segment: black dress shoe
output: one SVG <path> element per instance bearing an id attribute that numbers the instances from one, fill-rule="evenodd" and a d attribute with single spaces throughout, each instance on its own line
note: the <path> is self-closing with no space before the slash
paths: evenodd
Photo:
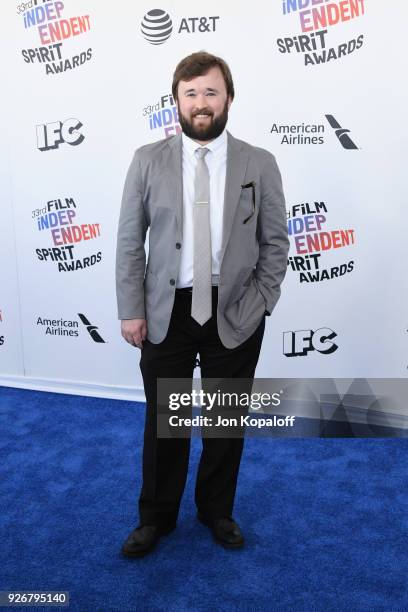
<path id="1" fill-rule="evenodd" d="M 167 527 L 162 527 L 155 525 L 141 525 L 132 531 L 124 543 L 122 547 L 121 551 L 124 556 L 133 558 L 145 556 L 153 550 L 161 536 L 166 535 L 175 529 L 176 525 L 175 524 Z"/>
<path id="2" fill-rule="evenodd" d="M 244 537 L 237 523 L 230 517 L 226 517 L 211 519 L 198 512 L 197 515 L 198 520 L 210 528 L 214 537 L 215 541 L 226 548 L 241 548 L 244 544 Z"/>

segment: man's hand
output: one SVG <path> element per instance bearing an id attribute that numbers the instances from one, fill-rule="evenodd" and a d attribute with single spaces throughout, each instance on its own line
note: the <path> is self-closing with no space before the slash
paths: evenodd
<path id="1" fill-rule="evenodd" d="M 130 344 L 137 347 L 142 348 L 142 342 L 146 339 L 147 333 L 147 323 L 145 319 L 132 319 L 128 320 L 121 320 L 121 333 L 124 339 Z"/>

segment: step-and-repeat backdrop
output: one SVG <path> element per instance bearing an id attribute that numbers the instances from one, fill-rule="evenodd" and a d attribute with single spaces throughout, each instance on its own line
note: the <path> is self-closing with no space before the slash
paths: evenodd
<path id="1" fill-rule="evenodd" d="M 141 397 L 140 353 L 122 340 L 116 307 L 114 272 L 117 224 L 125 175 L 136 147 L 176 134 L 180 129 L 171 89 L 173 71 L 180 58 L 200 49 L 222 56 L 230 65 L 236 90 L 227 128 L 234 136 L 271 151 L 276 156 L 284 181 L 291 248 L 281 298 L 267 325 L 257 377 L 406 377 L 408 362 L 407 339 L 407 264 L 406 215 L 403 207 L 406 184 L 406 155 L 405 26 L 408 10 L 402 0 L 390 3 L 380 0 L 265 0 L 196 4 L 180 0 L 172 2 L 118 2 L 15 0 L 2 5 L 3 104 L 0 156 L 2 219 L 0 226 L 0 358 L 1 384 L 124 397 Z"/>

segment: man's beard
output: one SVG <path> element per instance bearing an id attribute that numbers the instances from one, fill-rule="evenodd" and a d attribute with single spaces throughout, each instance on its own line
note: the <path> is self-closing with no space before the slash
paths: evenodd
<path id="1" fill-rule="evenodd" d="M 228 101 L 226 101 L 222 114 L 214 118 L 212 111 L 208 109 L 202 109 L 194 114 L 192 121 L 188 120 L 178 109 L 179 122 L 184 133 L 193 140 L 204 141 L 209 141 L 215 139 L 224 131 L 228 118 Z M 212 117 L 207 125 L 200 126 L 194 125 L 194 116 L 199 115 L 200 114 L 210 114 Z"/>

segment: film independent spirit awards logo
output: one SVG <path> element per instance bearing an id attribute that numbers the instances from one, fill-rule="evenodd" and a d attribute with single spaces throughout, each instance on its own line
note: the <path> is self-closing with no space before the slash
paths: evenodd
<path id="1" fill-rule="evenodd" d="M 91 28 L 90 15 L 66 16 L 65 11 L 65 3 L 61 1 L 37 0 L 28 0 L 17 5 L 17 14 L 22 21 L 22 25 L 27 33 L 36 33 L 32 38 L 34 45 L 21 51 L 24 62 L 28 64 L 42 64 L 46 75 L 54 75 L 75 69 L 92 59 L 92 48 L 83 49 L 78 53 L 74 55 L 66 53 L 72 44 L 71 40 L 77 37 L 81 40 L 86 37 Z"/>
<path id="2" fill-rule="evenodd" d="M 80 223 L 77 218 L 78 210 L 78 205 L 72 197 L 66 197 L 47 201 L 43 208 L 33 210 L 31 216 L 36 228 L 41 234 L 41 247 L 34 249 L 38 259 L 42 263 L 52 262 L 59 272 L 74 272 L 93 266 L 102 260 L 102 251 L 88 253 L 91 249 L 95 251 L 94 243 L 99 240 L 101 234 L 100 223 Z M 51 240 L 52 246 L 44 246 L 44 236 Z"/>
<path id="3" fill-rule="evenodd" d="M 162 138 L 166 138 L 179 133 L 182 131 L 179 122 L 178 112 L 172 94 L 164 94 L 156 101 L 151 104 L 149 104 L 142 109 L 142 115 L 149 123 L 149 127 L 151 131 L 154 131 L 158 139 Z"/>
<path id="4" fill-rule="evenodd" d="M 335 46 L 330 41 L 333 28 L 337 29 L 347 22 L 358 22 L 365 14 L 365 8 L 366 0 L 282 0 L 282 12 L 286 22 L 297 23 L 297 28 L 293 35 L 281 37 L 276 40 L 278 52 L 287 55 L 298 55 L 303 56 L 305 67 L 314 66 L 343 58 L 348 56 L 361 48 L 364 43 L 364 34 L 360 34 Z"/>
<path id="5" fill-rule="evenodd" d="M 167 41 L 173 33 L 173 29 L 179 34 L 185 33 L 190 34 L 207 33 L 216 31 L 218 16 L 182 17 L 177 28 L 173 28 L 173 21 L 169 14 L 165 11 L 161 9 L 152 9 L 145 14 L 141 23 L 141 34 L 151 45 L 161 45 Z"/>
<path id="6" fill-rule="evenodd" d="M 288 268 L 297 275 L 300 284 L 320 283 L 326 281 L 337 280 L 352 272 L 355 264 L 354 259 L 346 256 L 343 252 L 349 253 L 355 246 L 355 230 L 348 227 L 331 229 L 327 225 L 329 217 L 329 210 L 327 204 L 322 201 L 315 201 L 311 203 L 307 202 L 290 207 L 287 213 L 288 233 L 291 245 L 291 250 L 288 259 Z M 332 262 L 334 258 L 338 258 L 336 262 Z"/>

